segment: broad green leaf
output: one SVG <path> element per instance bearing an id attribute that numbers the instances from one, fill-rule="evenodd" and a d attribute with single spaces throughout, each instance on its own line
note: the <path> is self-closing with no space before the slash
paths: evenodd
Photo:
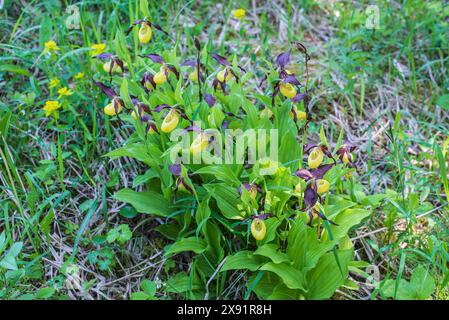
<path id="1" fill-rule="evenodd" d="M 343 272 L 343 276 L 340 271 L 333 253 L 328 253 L 321 257 L 316 267 L 307 273 L 307 279 L 308 291 L 305 298 L 314 300 L 329 299 L 341 285 L 343 285 L 347 277 L 349 263 L 353 256 L 353 252 L 351 248 L 350 250 L 341 250 L 337 251 L 341 268 Z"/>
<path id="2" fill-rule="evenodd" d="M 120 201 L 131 204 L 135 209 L 137 211 L 141 213 L 152 214 L 162 216 L 166 216 L 170 214 L 173 210 L 170 206 L 168 201 L 160 194 L 149 190 L 142 192 L 137 192 L 127 188 L 126 188 L 119 191 L 114 194 L 114 198 Z"/>
<path id="3" fill-rule="evenodd" d="M 233 188 L 223 184 L 212 184 L 204 186 L 206 189 L 216 201 L 217 205 L 221 212 L 226 218 L 231 219 L 243 219 L 243 216 L 237 208 L 236 204 L 240 202 L 238 193 L 237 188 Z"/>
<path id="4" fill-rule="evenodd" d="M 256 256 L 250 251 L 242 250 L 231 256 L 228 256 L 220 271 L 235 270 L 246 270 L 255 271 L 259 269 L 267 260 L 266 258 L 260 256 Z"/>
<path id="5" fill-rule="evenodd" d="M 200 287 L 197 281 L 196 281 L 184 272 L 181 272 L 169 278 L 166 283 L 165 289 L 167 292 L 174 293 L 181 293 L 189 291 L 198 290 Z"/>
<path id="6" fill-rule="evenodd" d="M 280 251 L 280 250 L 277 245 L 273 244 L 265 244 L 258 248 L 254 253 L 254 255 L 258 255 L 266 257 L 272 260 L 276 264 L 284 262 L 289 262 L 290 260 L 288 255 Z"/>
<path id="7" fill-rule="evenodd" d="M 308 244 L 307 239 L 307 225 L 300 220 L 296 220 L 298 221 L 293 222 L 288 237 L 288 242 L 287 253 L 290 258 L 293 262 L 293 267 L 300 269 L 305 265 L 306 261 L 306 256 Z"/>
<path id="8" fill-rule="evenodd" d="M 199 254 L 205 251 L 207 247 L 207 244 L 205 240 L 196 238 L 197 237 L 191 237 L 187 238 L 184 238 L 180 240 L 177 241 L 171 245 L 167 246 L 165 249 L 165 255 L 167 256 L 178 253 L 183 252 L 192 251 L 198 254 Z"/>
<path id="9" fill-rule="evenodd" d="M 304 276 L 301 271 L 293 267 L 286 263 L 277 264 L 270 262 L 263 265 L 260 269 L 261 270 L 269 271 L 274 273 L 281 278 L 283 282 L 288 288 L 293 289 L 299 289 L 304 290 Z"/>
<path id="10" fill-rule="evenodd" d="M 370 215 L 371 211 L 366 209 L 360 208 L 354 208 L 352 209 L 347 209 L 336 216 L 333 220 L 337 225 L 331 225 L 330 228 L 334 239 L 338 240 L 345 236 L 351 228 L 359 224 L 362 220 Z M 329 237 L 329 235 L 326 231 L 323 235 L 322 241 L 326 241 Z"/>
<path id="11" fill-rule="evenodd" d="M 435 290 L 435 282 L 432 276 L 428 272 L 424 266 L 420 265 L 413 272 L 412 276 L 410 280 L 410 285 L 416 293 L 416 298 L 423 300 L 429 298 Z"/>

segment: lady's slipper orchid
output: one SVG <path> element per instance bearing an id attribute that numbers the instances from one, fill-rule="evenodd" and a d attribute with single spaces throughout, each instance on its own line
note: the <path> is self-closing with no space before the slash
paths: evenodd
<path id="1" fill-rule="evenodd" d="M 141 82 L 142 85 L 147 93 L 155 89 L 156 87 L 156 83 L 155 83 L 153 75 L 152 75 L 149 73 L 145 72 L 142 77 Z"/>
<path id="2" fill-rule="evenodd" d="M 180 66 L 189 66 L 195 68 L 189 74 L 189 79 L 193 82 L 198 82 L 199 77 L 202 82 L 204 81 L 203 71 L 204 73 L 204 66 L 200 64 L 200 68 L 198 70 L 198 63 L 196 60 L 192 59 L 189 59 L 180 64 L 182 65 Z"/>
<path id="3" fill-rule="evenodd" d="M 109 53 L 102 53 L 96 56 L 96 58 L 97 58 L 104 62 L 103 65 L 103 70 L 110 75 L 110 82 L 112 82 L 112 73 L 121 73 L 125 71 L 126 67 L 123 61 L 116 56 L 113 55 Z"/>
<path id="4" fill-rule="evenodd" d="M 178 71 L 173 65 L 166 63 L 163 57 L 159 55 L 155 54 L 145 54 L 147 55 L 142 56 L 150 59 L 154 62 L 158 64 L 161 64 L 160 70 L 153 76 L 153 81 L 156 85 L 160 85 L 168 81 L 171 87 L 171 85 L 169 81 L 169 73 L 172 72 L 174 73 L 177 79 L 179 79 L 179 73 Z"/>
<path id="5" fill-rule="evenodd" d="M 175 194 L 178 191 L 193 193 L 193 191 L 188 184 L 187 184 L 182 176 L 181 172 L 182 172 L 180 164 L 169 165 L 169 170 L 176 178 Z"/>
<path id="6" fill-rule="evenodd" d="M 309 168 L 314 169 L 320 166 L 323 161 L 324 157 L 324 154 L 321 148 L 317 147 L 310 152 L 310 153 L 308 157 L 308 164 Z"/>
<path id="7" fill-rule="evenodd" d="M 256 240 L 262 240 L 265 238 L 266 234 L 266 227 L 265 223 L 262 219 L 258 218 L 254 218 L 251 224 L 250 230 L 251 228 L 251 233 Z"/>
<path id="8" fill-rule="evenodd" d="M 247 190 L 249 194 L 252 199 L 256 199 L 258 193 L 262 191 L 261 187 L 256 184 L 251 184 L 247 182 L 244 182 L 239 188 L 238 190 L 239 194 L 242 194 L 242 186 Z"/>
<path id="9" fill-rule="evenodd" d="M 112 100 L 109 104 L 105 106 L 103 110 L 106 115 L 110 116 L 117 115 L 122 111 L 124 104 L 123 100 L 121 98 L 115 91 L 113 88 L 109 87 L 102 83 L 97 81 L 92 82 L 103 91 L 102 92 Z"/>
<path id="10" fill-rule="evenodd" d="M 228 60 L 224 57 L 215 53 L 212 53 L 211 57 L 217 61 L 217 62 L 223 66 L 225 68 L 218 72 L 216 77 L 213 82 L 213 86 L 216 91 L 217 88 L 219 84 L 221 88 L 224 93 L 226 92 L 226 82 L 233 78 L 234 78 L 237 83 L 239 82 L 239 79 L 237 75 L 232 68 L 232 67 Z M 238 66 L 238 68 L 245 72 L 247 72 L 242 67 Z"/>
<path id="11" fill-rule="evenodd" d="M 201 132 L 193 141 L 190 147 L 190 151 L 193 155 L 194 154 L 204 151 L 209 144 L 209 137 L 206 132 Z"/>
<path id="12" fill-rule="evenodd" d="M 316 181 L 317 187 L 317 193 L 320 194 L 328 192 L 330 188 L 330 184 L 329 181 L 323 179 L 319 179 Z"/>
<path id="13" fill-rule="evenodd" d="M 299 120 L 305 120 L 307 119 L 307 115 L 306 112 L 298 110 L 295 106 L 290 113 L 290 115 L 295 122 Z"/>
<path id="14" fill-rule="evenodd" d="M 169 133 L 174 130 L 177 126 L 179 122 L 179 114 L 176 109 L 171 109 L 168 113 L 163 120 L 161 127 L 161 131 L 167 133 Z"/>
<path id="15" fill-rule="evenodd" d="M 351 145 L 344 145 L 338 149 L 337 152 L 341 161 L 347 165 L 352 166 L 353 166 L 354 157 L 351 152 L 355 149 L 355 146 Z"/>
<path id="16" fill-rule="evenodd" d="M 103 108 L 104 113 L 109 116 L 113 116 L 118 114 L 122 111 L 123 107 L 123 105 L 119 102 L 115 100 L 112 101 L 112 102 L 107 105 Z"/>
<path id="17" fill-rule="evenodd" d="M 167 35 L 169 34 L 166 32 L 158 25 L 149 21 L 149 20 L 145 18 L 146 19 L 142 19 L 134 21 L 131 26 L 130 26 L 126 32 L 126 35 L 128 35 L 136 25 L 140 25 L 138 36 L 139 40 L 140 43 L 145 44 L 149 42 L 151 40 L 152 36 L 152 27 L 162 32 Z"/>

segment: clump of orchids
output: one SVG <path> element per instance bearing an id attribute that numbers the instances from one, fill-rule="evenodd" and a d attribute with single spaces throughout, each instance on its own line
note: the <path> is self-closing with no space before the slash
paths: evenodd
<path id="1" fill-rule="evenodd" d="M 231 64 L 227 57 L 214 53 L 210 55 L 215 62 L 219 64 L 219 68 L 209 71 L 210 63 L 201 63 L 200 55 L 201 49 L 199 41 L 195 38 L 196 58 L 186 60 L 178 65 L 156 53 L 142 54 L 138 55 L 142 62 L 149 61 L 157 70 L 146 68 L 135 83 L 143 94 L 128 97 L 121 97 L 112 86 L 94 80 L 94 84 L 111 100 L 103 109 L 105 116 L 116 117 L 119 122 L 123 109 L 128 111 L 132 118 L 146 125 L 146 133 L 155 137 L 161 136 L 160 143 L 167 141 L 164 136 L 178 128 L 187 133 L 195 133 L 194 138 L 188 149 L 191 154 L 197 154 L 207 149 L 215 139 L 209 131 L 213 128 L 226 129 L 235 119 L 242 119 L 244 115 L 224 111 L 222 103 L 216 103 L 228 95 L 228 84 L 234 85 L 240 83 L 239 70 L 246 74 L 246 70 L 235 63 Z M 352 145 L 346 144 L 331 152 L 325 144 L 307 144 L 303 150 L 307 157 L 307 167 L 297 170 L 294 178 L 288 170 L 288 176 L 301 181 L 290 191 L 297 196 L 297 207 L 308 214 L 310 225 L 317 217 L 332 223 L 320 209 L 319 204 L 332 187 L 330 182 L 324 178 L 327 172 L 340 161 L 347 166 L 353 166 Z M 276 105 L 276 99 L 291 100 L 290 115 L 299 131 L 298 123 L 303 123 L 304 133 L 309 120 L 307 107 L 308 101 L 307 80 L 308 76 L 307 63 L 309 56 L 304 46 L 297 42 L 296 48 L 306 56 L 305 62 L 307 75 L 305 87 L 299 82 L 298 77 L 289 66 L 292 59 L 292 50 L 279 54 L 274 61 L 276 68 L 270 84 L 272 108 Z M 243 182 L 237 191 L 243 203 L 237 205 L 239 212 L 248 217 L 240 222 L 248 226 L 248 233 L 257 241 L 263 240 L 267 234 L 266 219 L 275 216 L 270 210 L 279 199 L 274 199 L 269 190 L 262 188 L 266 181 L 257 176 L 254 181 Z M 181 99 L 177 99 L 175 104 L 164 103 L 151 106 L 148 102 L 152 96 L 163 97 L 167 94 L 174 96 L 175 91 L 183 84 L 197 86 L 200 106 L 209 113 L 207 117 L 209 128 L 203 129 L 196 126 L 194 120 L 196 113 L 187 115 L 186 108 Z M 173 195 L 175 199 L 178 193 L 193 194 L 195 189 L 189 180 L 191 175 L 194 179 L 196 174 L 184 172 L 181 164 L 175 164 L 168 167 L 174 182 Z M 109 75 L 111 84 L 113 75 L 123 74 L 127 68 L 126 64 L 117 56 L 110 53 L 101 53 L 96 57 L 104 62 L 103 69 Z M 152 36 L 152 27 L 165 33 L 159 26 L 146 19 L 134 21 L 127 33 L 139 25 L 139 41 L 143 44 L 148 43 Z M 286 169 L 277 162 L 262 158 L 252 169 L 270 170 L 269 179 L 275 180 L 280 176 L 285 175 Z M 273 113 L 268 106 L 263 105 L 259 116 L 273 122 Z M 182 73 L 181 67 L 185 67 L 186 74 Z"/>

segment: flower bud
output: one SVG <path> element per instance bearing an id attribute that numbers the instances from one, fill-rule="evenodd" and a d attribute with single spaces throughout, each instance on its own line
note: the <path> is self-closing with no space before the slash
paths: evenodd
<path id="1" fill-rule="evenodd" d="M 321 148 L 317 147 L 310 152 L 308 159 L 308 166 L 312 169 L 314 169 L 318 167 L 323 162 L 324 156 L 323 152 L 322 152 Z"/>
<path id="2" fill-rule="evenodd" d="M 166 132 L 164 133 L 169 133 L 174 130 L 177 126 L 179 122 L 179 116 L 178 112 L 174 109 L 171 109 L 164 119 L 161 126 L 161 131 Z"/>
<path id="3" fill-rule="evenodd" d="M 148 43 L 151 39 L 152 35 L 152 31 L 150 26 L 148 24 L 144 23 L 142 23 L 141 27 L 140 27 L 138 36 L 141 43 L 144 44 Z"/>
<path id="4" fill-rule="evenodd" d="M 256 218 L 252 221 L 251 226 L 251 233 L 256 240 L 262 240 L 265 238 L 266 232 L 266 226 L 264 221 L 258 218 Z"/>
<path id="5" fill-rule="evenodd" d="M 280 91 L 282 95 L 290 99 L 296 96 L 297 92 L 295 86 L 289 83 L 284 83 L 283 81 L 280 85 Z"/>
<path id="6" fill-rule="evenodd" d="M 266 118 L 271 119 L 273 115 L 273 112 L 267 107 L 265 107 L 260 113 L 260 118 Z"/>
<path id="7" fill-rule="evenodd" d="M 317 193 L 320 194 L 328 192 L 330 188 L 330 184 L 329 181 L 323 179 L 319 179 L 316 181 L 317 189 Z"/>

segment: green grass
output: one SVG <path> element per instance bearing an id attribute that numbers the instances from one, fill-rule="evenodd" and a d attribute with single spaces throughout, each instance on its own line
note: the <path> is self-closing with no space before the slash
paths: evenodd
<path id="1" fill-rule="evenodd" d="M 194 56 L 194 36 L 218 52 L 235 54 L 241 65 L 254 74 L 252 84 L 255 95 L 263 75 L 256 68 L 286 49 L 293 40 L 306 44 L 311 57 L 309 86 L 312 90 L 311 111 L 313 122 L 309 127 L 318 137 L 321 127 L 331 143 L 337 141 L 342 127 L 351 142 L 359 147 L 355 152 L 361 184 L 354 187 L 354 197 L 368 196 L 374 213 L 359 233 L 353 235 L 358 257 L 379 269 L 380 278 L 371 286 L 356 272 L 350 273 L 359 290 L 341 289 L 336 298 L 387 298 L 381 287 L 390 280 L 394 280 L 396 297 L 402 279 L 410 280 L 414 270 L 421 265 L 435 278 L 434 299 L 447 299 L 449 278 L 448 163 L 448 87 L 449 51 L 447 47 L 449 8 L 440 1 L 406 1 L 402 2 L 377 1 L 380 8 L 380 30 L 365 29 L 365 6 L 372 2 L 324 4 L 310 0 L 252 7 L 251 1 L 222 4 L 212 1 L 180 3 L 175 1 L 151 2 L 148 8 L 149 16 L 172 36 L 170 41 L 157 32 L 144 53 L 161 52 L 176 47 L 183 56 Z M 184 258 L 171 258 L 165 264 L 161 253 L 167 242 L 155 229 L 162 221 L 137 215 L 134 209 L 112 198 L 115 191 L 132 184 L 134 176 L 145 174 L 145 168 L 131 158 L 107 159 L 105 153 L 121 146 L 134 129 L 128 124 L 116 126 L 100 111 L 107 102 L 91 84 L 101 66 L 88 49 L 94 43 L 106 43 L 109 52 L 124 51 L 131 61 L 139 53 L 137 30 L 125 39 L 129 47 L 122 47 L 124 32 L 133 20 L 142 15 L 139 1 L 88 1 L 77 4 L 80 14 L 80 29 L 68 30 L 66 26 L 66 4 L 49 0 L 29 2 L 25 7 L 8 0 L 0 14 L 0 287 L 0 299 L 93 298 L 129 298 L 128 282 L 134 292 L 141 291 L 153 297 L 151 288 L 140 288 L 144 279 L 164 283 L 179 270 L 188 270 L 190 262 Z M 74 85 L 74 95 L 63 99 L 64 117 L 55 122 L 43 115 L 42 107 L 46 101 L 57 97 L 56 89 L 47 89 L 51 78 L 58 78 L 64 86 Z M 224 277 L 217 276 L 214 295 L 231 299 L 235 296 L 254 298 L 248 289 L 249 275 L 236 273 L 234 283 L 224 283 Z M 77 264 L 83 290 L 66 290 L 67 267 Z M 129 225 L 133 237 L 124 242 L 107 242 L 107 235 L 121 225 Z M 43 44 L 52 37 L 57 43 L 62 53 L 49 58 L 42 55 Z M 232 10 L 241 6 L 247 9 L 247 19 L 239 23 L 231 18 Z M 178 296 L 157 286 L 156 297 Z M 73 79 L 78 72 L 84 72 L 85 79 Z M 422 222 L 424 232 L 415 232 Z M 141 71 L 130 68 L 131 75 Z"/>

